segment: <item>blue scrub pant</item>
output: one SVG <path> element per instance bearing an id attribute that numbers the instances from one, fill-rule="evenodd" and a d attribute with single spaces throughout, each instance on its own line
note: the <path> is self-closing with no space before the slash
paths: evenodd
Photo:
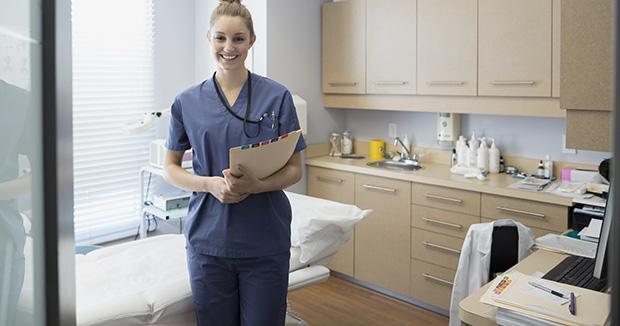
<path id="1" fill-rule="evenodd" d="M 270 256 L 250 258 L 225 258 L 200 254 L 187 247 L 190 280 L 196 312 L 197 324 L 201 326 L 235 326 L 239 325 L 258 326 L 276 326 L 285 324 L 290 252 Z"/>

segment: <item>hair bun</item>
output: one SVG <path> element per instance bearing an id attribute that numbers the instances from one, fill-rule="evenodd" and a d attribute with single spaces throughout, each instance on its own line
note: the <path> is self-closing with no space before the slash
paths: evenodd
<path id="1" fill-rule="evenodd" d="M 239 3 L 240 5 L 241 1 L 242 0 L 220 0 L 221 3 L 228 3 L 232 4 L 235 3 Z"/>

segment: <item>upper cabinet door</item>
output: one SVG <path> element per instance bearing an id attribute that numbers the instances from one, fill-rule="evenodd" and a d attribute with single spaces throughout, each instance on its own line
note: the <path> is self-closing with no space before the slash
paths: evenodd
<path id="1" fill-rule="evenodd" d="M 418 55 L 417 59 L 418 81 L 418 94 L 435 95 L 465 95 L 476 96 L 477 89 L 477 0 L 418 0 Z"/>
<path id="2" fill-rule="evenodd" d="M 366 48 L 367 58 L 366 66 L 367 74 L 366 93 L 375 94 L 415 94 L 416 90 L 416 0 L 367 0 L 367 19 L 366 30 L 367 44 Z"/>
<path id="3" fill-rule="evenodd" d="M 479 88 L 478 95 L 483 96 L 528 96 L 551 97 L 551 82 L 552 6 L 552 0 L 479 0 Z"/>
<path id="4" fill-rule="evenodd" d="M 339 93 L 364 94 L 366 85 L 365 73 L 366 61 L 366 39 L 365 35 L 366 15 L 366 0 L 350 0 L 346 1 L 324 3 L 322 8 L 323 20 L 323 28 L 322 32 L 323 44 L 322 52 L 323 62 L 323 93 Z"/>

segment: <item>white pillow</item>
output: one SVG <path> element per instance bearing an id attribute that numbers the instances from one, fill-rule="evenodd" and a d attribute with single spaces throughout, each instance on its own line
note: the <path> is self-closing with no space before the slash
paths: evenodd
<path id="1" fill-rule="evenodd" d="M 289 192 L 285 192 L 289 199 L 292 208 L 291 241 L 292 246 L 300 247 L 301 251 L 300 262 L 305 263 L 315 261 L 335 253 L 340 246 L 348 241 L 351 235 L 354 225 L 369 215 L 373 210 L 362 210 L 356 206 Z"/>

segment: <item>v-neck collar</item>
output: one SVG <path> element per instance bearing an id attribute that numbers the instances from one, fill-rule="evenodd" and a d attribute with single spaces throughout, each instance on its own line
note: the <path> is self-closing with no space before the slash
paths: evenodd
<path id="1" fill-rule="evenodd" d="M 248 79 L 244 83 L 241 88 L 234 103 L 231 105 L 223 90 L 220 85 L 217 81 L 214 74 L 212 79 L 212 83 L 213 91 L 218 99 L 216 87 L 222 92 L 223 98 L 228 106 L 232 110 L 237 111 L 241 111 L 234 108 L 237 107 L 241 100 L 246 100 L 247 96 L 248 80 L 252 77 L 252 73 L 249 73 Z M 226 104 L 221 103 L 223 107 Z M 226 107 L 223 108 L 226 110 Z"/>

